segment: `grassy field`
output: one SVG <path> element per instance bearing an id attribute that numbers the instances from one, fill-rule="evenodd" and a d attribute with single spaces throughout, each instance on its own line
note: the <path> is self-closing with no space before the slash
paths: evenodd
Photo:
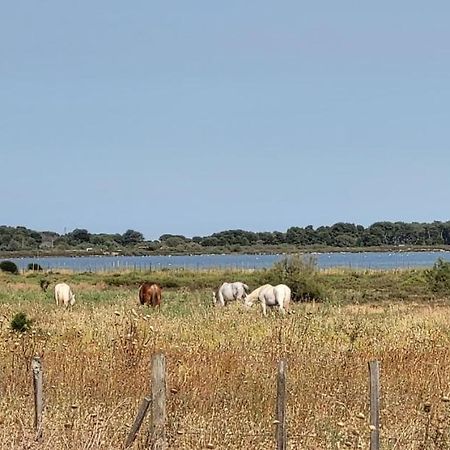
<path id="1" fill-rule="evenodd" d="M 450 302 L 432 294 L 425 283 L 423 271 L 366 271 L 332 270 L 321 272 L 320 279 L 328 294 L 323 302 L 295 304 L 290 315 L 281 318 L 275 311 L 264 319 L 258 307 L 246 311 L 240 304 L 221 309 L 211 307 L 211 289 L 224 279 L 240 279 L 255 287 L 267 277 L 265 271 L 237 272 L 210 271 L 192 272 L 179 270 L 150 273 L 86 274 L 48 274 L 52 286 L 46 294 L 39 287 L 40 275 L 0 275 L 0 449 L 121 449 L 142 398 L 150 392 L 150 359 L 155 352 L 163 351 L 167 357 L 168 384 L 169 444 L 172 449 L 274 449 L 274 417 L 277 361 L 284 356 L 288 363 L 288 449 L 321 449 L 368 448 L 368 360 L 379 359 L 381 364 L 382 410 L 382 449 L 450 449 Z M 43 440 L 39 445 L 34 442 L 32 388 L 30 362 L 35 353 L 41 356 L 44 368 L 45 415 Z M 161 310 L 154 310 L 137 305 L 137 287 L 144 278 L 159 281 L 165 286 Z M 55 308 L 51 291 L 55 281 L 70 282 L 77 295 L 77 302 L 71 312 Z M 32 330 L 24 334 L 11 331 L 10 320 L 20 310 L 34 320 Z M 147 419 L 134 448 L 143 448 Z"/>

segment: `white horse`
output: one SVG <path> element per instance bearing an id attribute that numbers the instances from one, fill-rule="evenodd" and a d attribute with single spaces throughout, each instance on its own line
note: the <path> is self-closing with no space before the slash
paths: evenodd
<path id="1" fill-rule="evenodd" d="M 279 310 L 284 315 L 289 308 L 289 304 L 291 300 L 291 289 L 287 286 L 283 284 L 280 284 L 275 287 L 269 284 L 261 286 L 250 293 L 245 300 L 245 306 L 251 307 L 256 299 L 261 302 L 263 314 L 265 317 L 267 314 L 267 306 L 271 307 L 278 306 Z"/>
<path id="2" fill-rule="evenodd" d="M 245 299 L 244 305 L 248 307 L 252 306 L 254 302 L 255 301 L 259 299 L 260 292 L 266 288 L 268 287 L 272 287 L 273 286 L 269 284 L 265 284 L 257 288 L 247 295 Z"/>
<path id="3" fill-rule="evenodd" d="M 237 300 L 241 300 L 245 299 L 250 288 L 245 284 L 241 282 L 235 282 L 231 283 L 225 282 L 218 288 L 217 292 L 213 292 L 213 301 L 214 305 L 226 306 L 230 301 Z"/>
<path id="4" fill-rule="evenodd" d="M 75 295 L 72 291 L 69 285 L 65 283 L 59 283 L 55 285 L 54 292 L 55 301 L 57 306 L 63 305 L 67 308 L 74 305 L 75 301 Z"/>

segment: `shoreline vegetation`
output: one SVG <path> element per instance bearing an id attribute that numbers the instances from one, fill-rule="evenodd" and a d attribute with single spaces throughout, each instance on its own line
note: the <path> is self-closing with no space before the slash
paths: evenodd
<path id="1" fill-rule="evenodd" d="M 186 237 L 182 235 L 164 234 L 155 240 L 146 240 L 141 232 L 129 229 L 122 234 L 92 233 L 85 229 L 76 229 L 63 235 L 52 231 L 35 231 L 22 226 L 0 226 L 0 258 L 60 256 L 145 256 L 223 254 L 287 254 L 343 252 L 375 252 L 450 251 L 450 221 L 445 222 L 435 221 L 431 223 L 377 222 L 367 227 L 350 223 L 340 222 L 330 226 L 322 226 L 315 228 L 311 225 L 304 227 L 290 227 L 284 232 L 254 232 L 237 229 L 218 232 L 208 236 Z"/>
<path id="2" fill-rule="evenodd" d="M 450 263 L 439 259 L 432 268 L 414 268 L 374 270 L 370 269 L 338 268 L 318 269 L 315 259 L 307 256 L 288 255 L 268 268 L 255 269 L 219 268 L 208 268 L 200 270 L 177 268 L 150 270 L 118 270 L 114 272 L 77 272 L 65 269 L 59 270 L 29 270 L 22 272 L 0 272 L 0 284 L 21 283 L 43 287 L 43 280 L 47 286 L 63 281 L 73 284 L 89 285 L 102 290 L 121 287 L 136 288 L 142 283 L 150 280 L 158 282 L 165 290 L 184 290 L 191 292 L 217 289 L 223 281 L 241 281 L 253 288 L 268 283 L 275 285 L 281 283 L 287 284 L 291 289 L 294 302 L 316 301 L 334 304 L 368 303 L 386 300 L 416 301 L 420 299 L 429 301 L 446 299 L 450 291 Z"/>
<path id="3" fill-rule="evenodd" d="M 265 255 L 278 254 L 289 255 L 302 254 L 343 253 L 386 252 L 386 253 L 401 252 L 441 252 L 450 251 L 450 245 L 440 245 L 438 246 L 391 246 L 357 247 L 320 247 L 316 246 L 308 247 L 297 247 L 293 246 L 287 247 L 275 247 L 271 246 L 263 249 L 250 247 L 244 247 L 237 251 L 230 251 L 225 248 L 220 247 L 214 248 L 205 248 L 205 250 L 196 252 L 179 250 L 171 251 L 168 249 L 151 251 L 135 250 L 113 251 L 114 252 L 77 249 L 63 250 L 11 251 L 0 251 L 0 259 L 15 258 L 32 258 L 55 257 L 84 257 L 91 256 L 96 257 L 111 256 L 187 256 L 236 254 L 239 255 Z"/>
<path id="4" fill-rule="evenodd" d="M 16 275 L 0 272 L 0 285 L 6 286 L 19 285 L 30 288 L 35 292 L 39 291 L 39 286 L 42 280 L 46 280 L 50 287 L 49 295 L 52 296 L 52 287 L 57 283 L 63 281 L 69 283 L 77 291 L 86 287 L 90 291 L 109 291 L 116 289 L 137 289 L 144 281 L 155 280 L 163 287 L 163 297 L 172 292 L 199 293 L 207 299 L 206 303 L 210 304 L 210 293 L 226 280 L 240 280 L 249 285 L 251 289 L 267 283 L 276 284 L 283 282 L 291 287 L 295 304 L 313 301 L 330 305 L 371 304 L 390 302 L 414 303 L 418 301 L 425 304 L 446 302 L 446 290 L 436 291 L 426 274 L 437 272 L 437 269 L 386 269 L 382 270 L 333 268 L 319 271 L 301 262 L 299 266 L 286 270 L 280 263 L 269 269 L 207 269 L 198 271 L 174 268 L 168 270 L 146 271 L 90 272 L 79 273 L 68 270 L 28 271 Z"/>

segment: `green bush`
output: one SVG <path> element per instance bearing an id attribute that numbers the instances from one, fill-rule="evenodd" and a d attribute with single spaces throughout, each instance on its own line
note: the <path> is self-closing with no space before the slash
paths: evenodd
<path id="1" fill-rule="evenodd" d="M 304 257 L 297 255 L 291 255 L 284 258 L 280 261 L 274 264 L 273 268 L 267 271 L 265 282 L 275 285 L 281 283 L 285 284 L 291 288 L 293 299 L 297 301 L 324 300 L 325 296 L 325 290 L 319 278 L 316 259 L 312 256 Z"/>
<path id="2" fill-rule="evenodd" d="M 41 266 L 39 264 L 35 263 L 29 263 L 27 266 L 27 270 L 30 271 L 41 271 L 43 270 Z"/>
<path id="3" fill-rule="evenodd" d="M 8 273 L 18 274 L 19 272 L 17 265 L 14 262 L 10 261 L 3 261 L 1 262 L 0 263 L 0 270 L 4 272 L 10 272 Z"/>
<path id="4" fill-rule="evenodd" d="M 28 331 L 31 327 L 33 322 L 33 320 L 28 318 L 26 314 L 22 312 L 20 312 L 15 314 L 10 323 L 10 326 L 12 330 L 19 332 L 24 332 Z"/>
<path id="5" fill-rule="evenodd" d="M 450 294 L 450 262 L 444 260 L 439 258 L 434 265 L 433 268 L 425 271 L 425 277 L 430 288 L 433 292 L 441 294 Z"/>
<path id="6" fill-rule="evenodd" d="M 45 279 L 41 279 L 40 282 L 40 286 L 43 291 L 46 292 L 48 287 L 50 283 L 49 281 Z"/>

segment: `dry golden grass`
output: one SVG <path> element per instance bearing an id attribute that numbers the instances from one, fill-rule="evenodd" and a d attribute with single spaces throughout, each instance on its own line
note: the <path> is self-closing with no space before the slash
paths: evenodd
<path id="1" fill-rule="evenodd" d="M 217 449 L 265 449 L 274 447 L 274 417 L 277 361 L 284 356 L 288 362 L 288 446 L 292 449 L 323 449 L 368 448 L 368 360 L 379 359 L 381 364 L 382 408 L 382 445 L 384 449 L 450 449 L 450 307 L 421 304 L 400 304 L 331 306 L 315 304 L 295 305 L 294 314 L 284 317 L 273 314 L 263 318 L 259 309 L 245 310 L 237 304 L 223 310 L 210 308 L 210 292 L 165 291 L 161 312 L 138 306 L 135 290 L 94 285 L 84 282 L 74 286 L 78 300 L 72 312 L 55 308 L 50 294 L 19 280 L 0 285 L 0 449 L 121 449 L 141 399 L 150 392 L 150 362 L 152 354 L 162 350 L 167 357 L 169 434 L 171 449 L 204 449 L 209 443 Z M 30 361 L 34 354 L 40 354 L 43 360 L 45 405 L 43 441 L 38 445 L 34 442 L 32 387 Z M 33 332 L 20 335 L 10 330 L 9 321 L 17 311 L 23 311 L 34 320 Z M 147 419 L 133 448 L 143 448 L 144 434 L 149 425 Z M 431 402 L 431 413 L 424 412 L 425 402 Z"/>

